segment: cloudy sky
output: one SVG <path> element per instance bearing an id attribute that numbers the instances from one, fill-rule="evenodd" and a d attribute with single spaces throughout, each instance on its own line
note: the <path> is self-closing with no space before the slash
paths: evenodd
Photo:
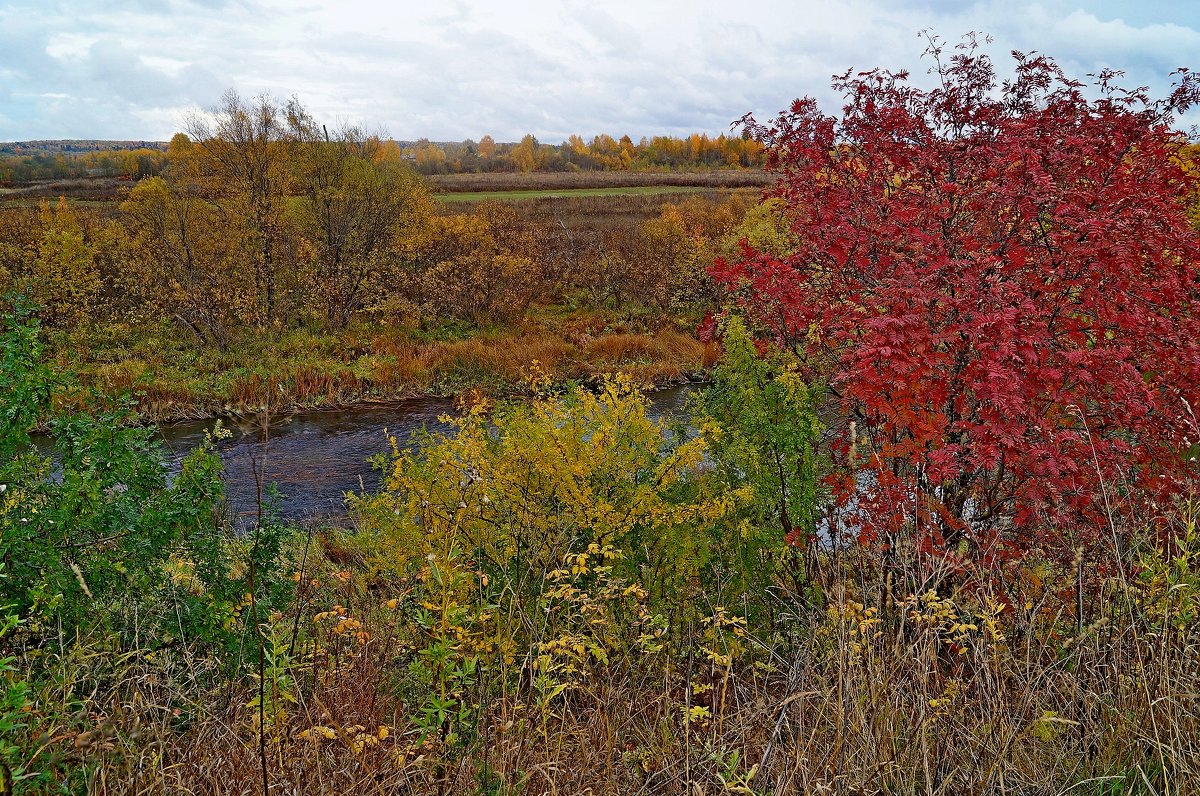
<path id="1" fill-rule="evenodd" d="M 827 86 L 832 73 L 875 66 L 911 69 L 917 81 L 927 80 L 918 31 L 929 28 L 954 41 L 966 31 L 984 31 L 995 39 L 989 50 L 1005 68 L 1009 50 L 1038 50 L 1054 57 L 1076 78 L 1106 67 L 1125 70 L 1132 85 L 1147 85 L 1162 97 L 1177 66 L 1200 68 L 1200 13 L 1195 0 L 1122 2 L 1117 0 L 851 0 L 714 0 L 522 0 L 340 0 L 0 0 L 0 140 L 59 138 L 168 139 L 189 110 L 213 106 L 228 87 L 247 94 L 297 95 L 321 120 L 361 122 L 401 139 L 461 140 L 491 134 L 498 140 L 515 140 L 528 131 L 553 144 L 572 133 L 644 135 L 726 131 L 731 121 L 749 111 L 772 115 L 797 96 L 814 95 L 832 112 L 839 104 Z M 1183 123 L 1200 122 L 1195 110 Z"/>

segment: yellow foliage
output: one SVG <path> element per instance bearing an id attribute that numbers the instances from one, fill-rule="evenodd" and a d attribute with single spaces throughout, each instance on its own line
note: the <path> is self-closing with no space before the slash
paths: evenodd
<path id="1" fill-rule="evenodd" d="M 731 230 L 723 241 L 722 248 L 727 255 L 736 255 L 740 241 L 744 239 L 754 250 L 779 257 L 785 257 L 793 253 L 796 247 L 796 237 L 791 230 L 791 221 L 785 214 L 784 202 L 777 198 L 770 198 L 749 209 L 739 224 Z"/>
<path id="2" fill-rule="evenodd" d="M 91 319 L 94 304 L 101 287 L 101 279 L 94 250 L 85 239 L 84 231 L 75 214 L 63 199 L 52 208 L 44 203 L 41 209 L 43 231 L 30 275 L 31 294 L 42 307 L 44 316 L 49 323 L 61 326 L 74 326 Z"/>
<path id="3" fill-rule="evenodd" d="M 666 541 L 669 531 L 720 517 L 731 508 L 734 499 L 728 495 L 676 505 L 665 493 L 702 463 L 706 444 L 699 438 L 669 448 L 665 429 L 647 415 L 647 401 L 623 375 L 608 381 L 597 395 L 580 389 L 563 399 L 539 399 L 508 410 L 497 433 L 479 406 L 452 422 L 452 434 L 433 438 L 418 455 L 398 455 L 384 493 L 359 507 L 383 536 L 394 565 L 401 567 L 458 544 L 483 556 L 495 566 L 504 566 L 519 555 L 526 564 L 548 570 L 581 543 L 621 547 L 636 529 L 653 529 L 643 543 L 654 545 Z M 579 568 L 589 566 L 585 551 L 571 565 Z"/>

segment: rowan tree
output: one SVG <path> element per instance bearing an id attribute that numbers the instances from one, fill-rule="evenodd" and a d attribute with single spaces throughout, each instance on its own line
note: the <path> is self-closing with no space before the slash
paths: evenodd
<path id="1" fill-rule="evenodd" d="M 931 38 L 933 89 L 913 86 L 907 73 L 879 69 L 836 76 L 833 85 L 846 99 L 840 116 L 825 115 L 812 98 L 801 99 L 767 125 L 746 116 L 745 130 L 764 145 L 779 181 L 770 193 L 783 204 L 793 235 L 788 253 L 750 249 L 714 270 L 764 332 L 801 353 L 810 373 L 829 385 L 839 404 L 828 413 L 840 428 L 834 453 L 844 473 L 837 484 L 853 532 L 864 540 L 893 541 L 898 534 L 914 534 L 925 548 L 993 561 L 1037 547 L 1064 551 L 1091 542 L 1122 546 L 1112 516 L 1138 505 L 1150 508 L 1193 486 L 1194 468 L 1185 452 L 1198 436 L 1192 409 L 1200 399 L 1200 237 L 1188 221 L 1185 207 L 1197 184 L 1179 157 L 1187 139 L 1171 130 L 1174 117 L 1200 100 L 1200 80 L 1182 69 L 1168 98 L 1153 102 L 1145 90 L 1118 87 L 1119 72 L 1101 72 L 1090 89 L 1042 55 L 1014 52 L 1015 74 L 1001 83 L 991 60 L 971 37 L 950 53 Z"/>

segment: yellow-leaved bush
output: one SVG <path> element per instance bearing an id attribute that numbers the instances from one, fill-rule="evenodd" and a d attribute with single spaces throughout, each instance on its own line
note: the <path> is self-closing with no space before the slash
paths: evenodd
<path id="1" fill-rule="evenodd" d="M 449 433 L 428 436 L 412 453 L 395 446 L 382 492 L 355 501 L 370 579 L 403 595 L 394 602 L 412 633 L 400 642 L 400 655 L 409 662 L 405 688 L 423 738 L 451 745 L 462 740 L 461 728 L 472 726 L 481 700 L 470 698 L 487 677 L 528 683 L 543 723 L 552 715 L 557 697 L 621 658 L 660 652 L 672 622 L 676 628 L 690 610 L 686 596 L 713 579 L 705 570 L 722 559 L 715 545 L 722 522 L 749 496 L 708 483 L 705 442 L 648 416 L 648 402 L 627 377 L 618 375 L 594 392 L 576 388 L 560 396 L 545 396 L 490 412 L 482 404 L 451 420 Z"/>
<path id="2" fill-rule="evenodd" d="M 705 495 L 702 472 L 707 449 L 703 438 L 685 439 L 648 415 L 648 401 L 625 376 L 609 380 L 596 394 L 579 388 L 559 397 L 546 397 L 502 409 L 493 420 L 483 404 L 452 420 L 449 434 L 430 436 L 412 453 L 394 450 L 390 474 L 380 495 L 356 502 L 356 509 L 378 542 L 375 566 L 401 572 L 456 547 L 469 554 L 479 568 L 521 576 L 552 571 L 569 556 L 586 551 L 591 544 L 614 549 L 665 586 L 664 576 L 691 578 L 705 556 L 702 528 L 730 513 L 740 494 L 716 489 Z"/>

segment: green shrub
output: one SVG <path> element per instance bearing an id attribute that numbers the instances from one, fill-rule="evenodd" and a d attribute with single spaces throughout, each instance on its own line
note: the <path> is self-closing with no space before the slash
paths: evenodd
<path id="1" fill-rule="evenodd" d="M 131 642 L 161 647 L 185 639 L 230 642 L 231 621 L 248 591 L 251 561 L 261 584 L 276 581 L 284 531 L 270 522 L 249 541 L 231 538 L 222 518 L 223 490 L 220 461 L 210 440 L 186 457 L 177 476 L 170 479 L 166 453 L 153 427 L 139 427 L 127 401 L 93 412 L 52 412 L 51 396 L 70 383 L 70 378 L 54 373 L 42 362 L 37 323 L 28 307 L 18 300 L 0 330 L 4 351 L 0 381 L 11 387 L 0 396 L 0 560 L 9 568 L 0 586 L 0 603 L 11 604 L 23 622 L 23 633 L 35 641 L 49 633 L 67 639 L 84 630 L 108 630 Z M 29 432 L 41 422 L 49 429 L 35 447 Z"/>
<path id="2" fill-rule="evenodd" d="M 817 414 L 822 390 L 804 383 L 794 358 L 777 350 L 760 353 L 741 318 L 732 315 L 724 322 L 725 355 L 714 371 L 714 383 L 693 402 L 693 412 L 711 451 L 711 458 L 723 482 L 731 489 L 744 489 L 751 495 L 737 529 L 723 549 L 727 566 L 745 580 L 741 585 L 746 592 L 764 596 L 775 577 L 785 573 L 791 577 L 793 588 L 807 590 L 817 539 L 822 503 L 821 479 L 826 464 L 818 452 L 824 427 Z"/>

